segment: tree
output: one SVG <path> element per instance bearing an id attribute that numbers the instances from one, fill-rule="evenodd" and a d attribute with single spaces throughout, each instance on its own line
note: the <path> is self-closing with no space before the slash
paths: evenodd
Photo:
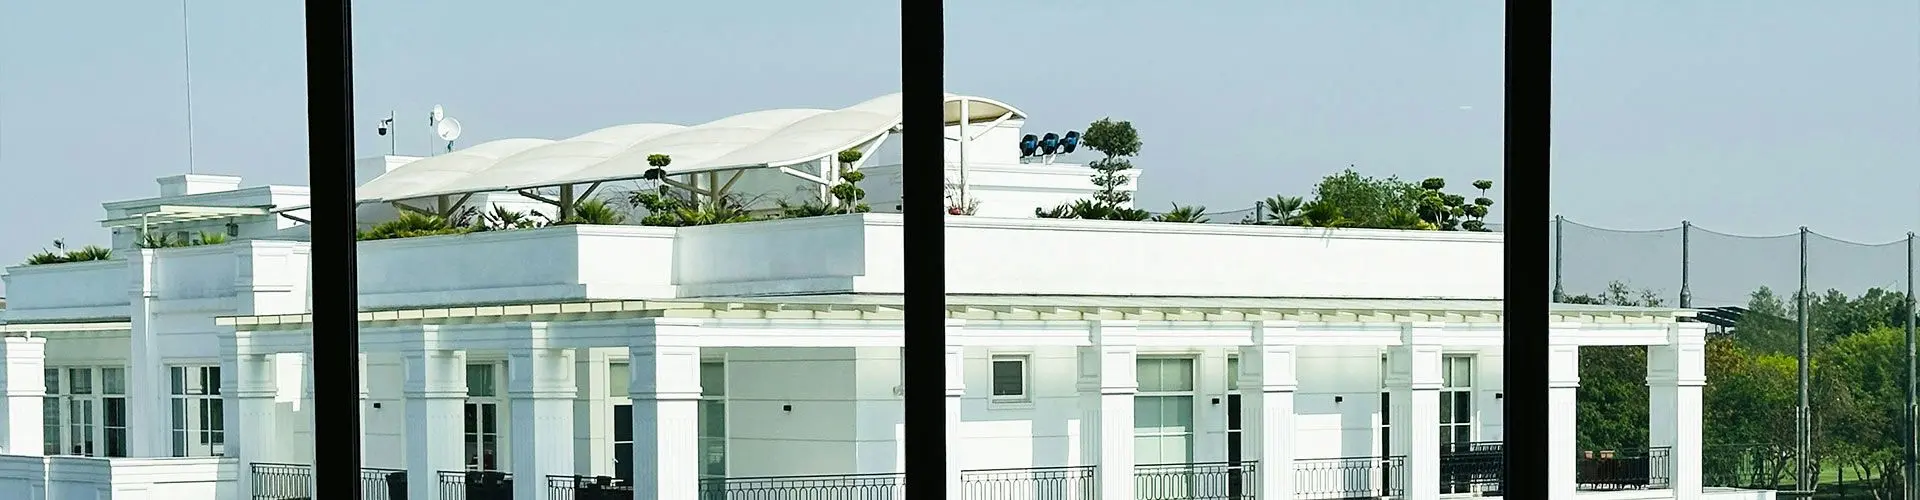
<path id="1" fill-rule="evenodd" d="M 1579 448 L 1585 450 L 1623 449 L 1643 448 L 1648 445 L 1649 393 L 1646 384 L 1646 348 L 1642 346 L 1588 346 L 1579 349 L 1579 370 L 1581 382 L 1576 392 L 1576 441 Z M 1656 291 L 1648 289 L 1634 290 L 1625 283 L 1616 281 L 1610 283 L 1606 292 L 1600 295 L 1577 295 L 1564 298 L 1565 303 L 1647 307 L 1658 307 L 1663 304 Z"/>
<path id="2" fill-rule="evenodd" d="M 1043 218 L 1073 218 L 1142 221 L 1153 217 L 1149 211 L 1130 207 L 1134 192 L 1126 189 L 1132 179 L 1126 172 L 1134 167 L 1129 158 L 1139 153 L 1142 146 L 1138 133 L 1129 121 L 1115 121 L 1109 118 L 1104 118 L 1089 125 L 1081 140 L 1081 145 L 1104 154 L 1102 158 L 1089 163 L 1088 167 L 1096 171 L 1091 180 L 1097 189 L 1091 199 L 1057 206 L 1051 209 L 1035 208 L 1035 216 Z"/>

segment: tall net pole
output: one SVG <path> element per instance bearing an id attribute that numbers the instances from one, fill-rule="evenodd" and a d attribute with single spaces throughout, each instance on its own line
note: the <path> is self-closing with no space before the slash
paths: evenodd
<path id="1" fill-rule="evenodd" d="M 1681 231 L 1682 240 L 1681 253 L 1679 308 L 1692 308 L 1692 294 L 1690 286 L 1690 234 L 1691 226 L 1690 221 L 1683 221 Z"/>
<path id="2" fill-rule="evenodd" d="M 1562 269 L 1564 250 L 1563 244 L 1565 231 L 1564 227 L 1565 217 L 1556 215 L 1554 222 L 1554 239 L 1553 252 L 1554 256 L 1553 269 L 1553 277 L 1554 285 L 1552 291 L 1552 302 L 1557 303 L 1563 302 L 1564 290 L 1562 282 Z"/>
<path id="3" fill-rule="evenodd" d="M 1920 416 L 1920 407 L 1916 407 L 1916 316 L 1913 278 L 1915 274 L 1915 233 L 1909 232 L 1906 239 L 1907 263 L 1905 307 L 1905 349 L 1906 377 L 1904 382 L 1905 402 L 1905 431 L 1903 435 L 1905 458 L 1902 482 L 1904 497 L 1910 500 L 1920 498 L 1920 488 L 1916 488 L 1916 477 L 1920 477 L 1920 444 L 1915 441 L 1920 438 L 1920 426 L 1916 426 L 1916 416 Z"/>
<path id="4" fill-rule="evenodd" d="M 1796 454 L 1797 490 L 1801 492 L 1812 492 L 1815 485 L 1811 457 L 1811 428 L 1809 386 L 1810 371 L 1809 344 L 1808 230 L 1802 225 L 1799 234 L 1799 290 L 1796 297 L 1796 315 L 1798 335 L 1797 380 L 1798 403 L 1796 409 Z"/>

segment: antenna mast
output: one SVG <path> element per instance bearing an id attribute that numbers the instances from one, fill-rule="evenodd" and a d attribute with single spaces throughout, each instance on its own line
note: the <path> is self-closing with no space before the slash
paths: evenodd
<path id="1" fill-rule="evenodd" d="M 182 36 L 185 73 L 186 130 L 188 161 L 188 174 L 195 174 L 195 158 L 193 124 L 193 100 L 191 72 L 190 15 L 188 5 L 188 0 L 181 0 L 183 36 Z"/>

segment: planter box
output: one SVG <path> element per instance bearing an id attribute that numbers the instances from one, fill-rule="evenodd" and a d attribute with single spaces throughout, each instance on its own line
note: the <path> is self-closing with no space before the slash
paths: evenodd
<path id="1" fill-rule="evenodd" d="M 675 229 L 654 227 L 569 225 L 544 228 L 362 242 L 359 247 L 360 306 L 369 309 L 440 305 L 653 298 L 675 296 L 671 278 Z"/>

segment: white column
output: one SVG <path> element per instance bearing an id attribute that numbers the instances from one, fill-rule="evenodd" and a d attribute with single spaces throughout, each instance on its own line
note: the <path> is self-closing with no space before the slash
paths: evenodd
<path id="1" fill-rule="evenodd" d="M 222 358 L 222 394 L 229 402 L 224 408 L 226 415 L 226 432 L 230 438 L 225 447 L 227 455 L 239 457 L 243 472 L 250 471 L 250 463 L 288 462 L 287 452 L 278 445 L 285 440 L 277 433 L 277 364 L 272 353 L 228 352 Z"/>
<path id="2" fill-rule="evenodd" d="M 1411 324 L 1403 328 L 1401 344 L 1388 349 L 1389 369 L 1387 380 L 1390 396 L 1391 438 L 1390 449 L 1392 454 L 1405 457 L 1405 498 L 1412 500 L 1433 500 L 1438 498 L 1440 477 L 1439 406 L 1439 392 L 1442 387 L 1442 349 L 1438 342 L 1437 327 L 1425 324 Z"/>
<path id="3" fill-rule="evenodd" d="M 373 453 L 368 438 L 368 417 L 372 409 L 371 404 L 370 386 L 368 364 L 368 356 L 365 352 L 358 355 L 357 365 L 359 385 L 359 410 L 358 414 L 361 463 L 363 468 L 366 468 L 369 461 L 368 457 Z"/>
<path id="4" fill-rule="evenodd" d="M 172 455 L 170 397 L 170 374 L 160 355 L 161 348 L 153 332 L 155 320 L 153 311 L 155 262 L 157 258 L 154 249 L 140 249 L 133 252 L 127 260 L 130 281 L 129 298 L 130 329 L 129 334 L 129 356 L 127 364 L 127 392 L 128 456 L 133 457 L 167 457 Z"/>
<path id="5" fill-rule="evenodd" d="M 1244 453 L 1252 460 L 1257 460 L 1257 498 L 1289 499 L 1294 497 L 1295 407 L 1297 349 L 1291 342 L 1298 325 L 1290 321 L 1265 321 L 1254 329 L 1254 345 L 1241 347 L 1240 366 L 1242 372 L 1240 386 L 1243 414 Z"/>
<path id="6" fill-rule="evenodd" d="M 438 333 L 428 326 L 424 342 L 404 348 L 403 355 L 406 374 L 404 392 L 406 411 L 406 457 L 408 497 L 426 499 L 440 498 L 438 476 L 441 471 L 464 471 L 464 401 L 467 396 L 466 351 L 442 348 L 432 337 Z"/>
<path id="7" fill-rule="evenodd" d="M 1576 470 L 1578 457 L 1576 428 L 1576 407 L 1579 382 L 1578 365 L 1579 357 L 1577 345 L 1556 345 L 1549 346 L 1548 370 L 1548 467 L 1547 485 L 1549 489 L 1549 498 L 1555 500 L 1572 499 L 1577 490 Z"/>
<path id="8" fill-rule="evenodd" d="M 692 499 L 697 497 L 699 480 L 698 405 L 701 395 L 699 376 L 700 350 L 696 343 L 697 323 L 654 319 L 651 324 L 637 327 L 630 338 L 630 395 L 633 405 L 632 412 L 635 498 Z"/>
<path id="9" fill-rule="evenodd" d="M 1702 496 L 1702 389 L 1705 384 L 1705 330 L 1701 323 L 1680 323 L 1670 327 L 1668 345 L 1650 346 L 1648 350 L 1649 415 L 1650 447 L 1669 447 L 1670 480 L 1676 500 L 1695 500 Z"/>
<path id="10" fill-rule="evenodd" d="M 960 460 L 965 444 L 960 432 L 962 413 L 962 399 L 965 395 L 964 347 L 956 345 L 948 345 L 945 351 L 945 432 L 948 458 L 944 461 L 947 491 L 946 498 L 953 499 L 966 499 Z M 950 333 L 948 338 L 958 338 Z"/>
<path id="11" fill-rule="evenodd" d="M 7 420 L 4 426 L 0 426 L 0 451 L 15 455 L 40 456 L 44 453 L 43 400 L 46 393 L 45 380 L 45 338 L 6 337 L 0 344 L 0 361 L 5 364 L 0 369 L 0 394 L 5 394 L 0 403 L 6 405 L 0 412 Z"/>
<path id="12" fill-rule="evenodd" d="M 573 399 L 576 395 L 574 350 L 538 347 L 522 347 L 509 350 L 509 389 L 511 409 L 511 446 L 515 498 L 545 498 L 549 476 L 574 476 Z"/>
<path id="13" fill-rule="evenodd" d="M 1136 459 L 1134 447 L 1134 397 L 1137 392 L 1137 321 L 1096 321 L 1090 331 L 1091 346 L 1079 349 L 1080 393 L 1082 397 L 1081 439 L 1082 457 L 1096 467 L 1097 488 L 1103 500 L 1133 500 L 1135 488 L 1134 468 Z"/>
<path id="14" fill-rule="evenodd" d="M 612 407 L 608 404 L 609 388 L 609 358 L 605 350 L 583 348 L 575 351 L 577 396 L 574 402 L 574 468 L 578 474 L 586 476 L 613 476 L 613 458 L 611 454 L 611 439 L 613 432 L 610 413 Z"/>

